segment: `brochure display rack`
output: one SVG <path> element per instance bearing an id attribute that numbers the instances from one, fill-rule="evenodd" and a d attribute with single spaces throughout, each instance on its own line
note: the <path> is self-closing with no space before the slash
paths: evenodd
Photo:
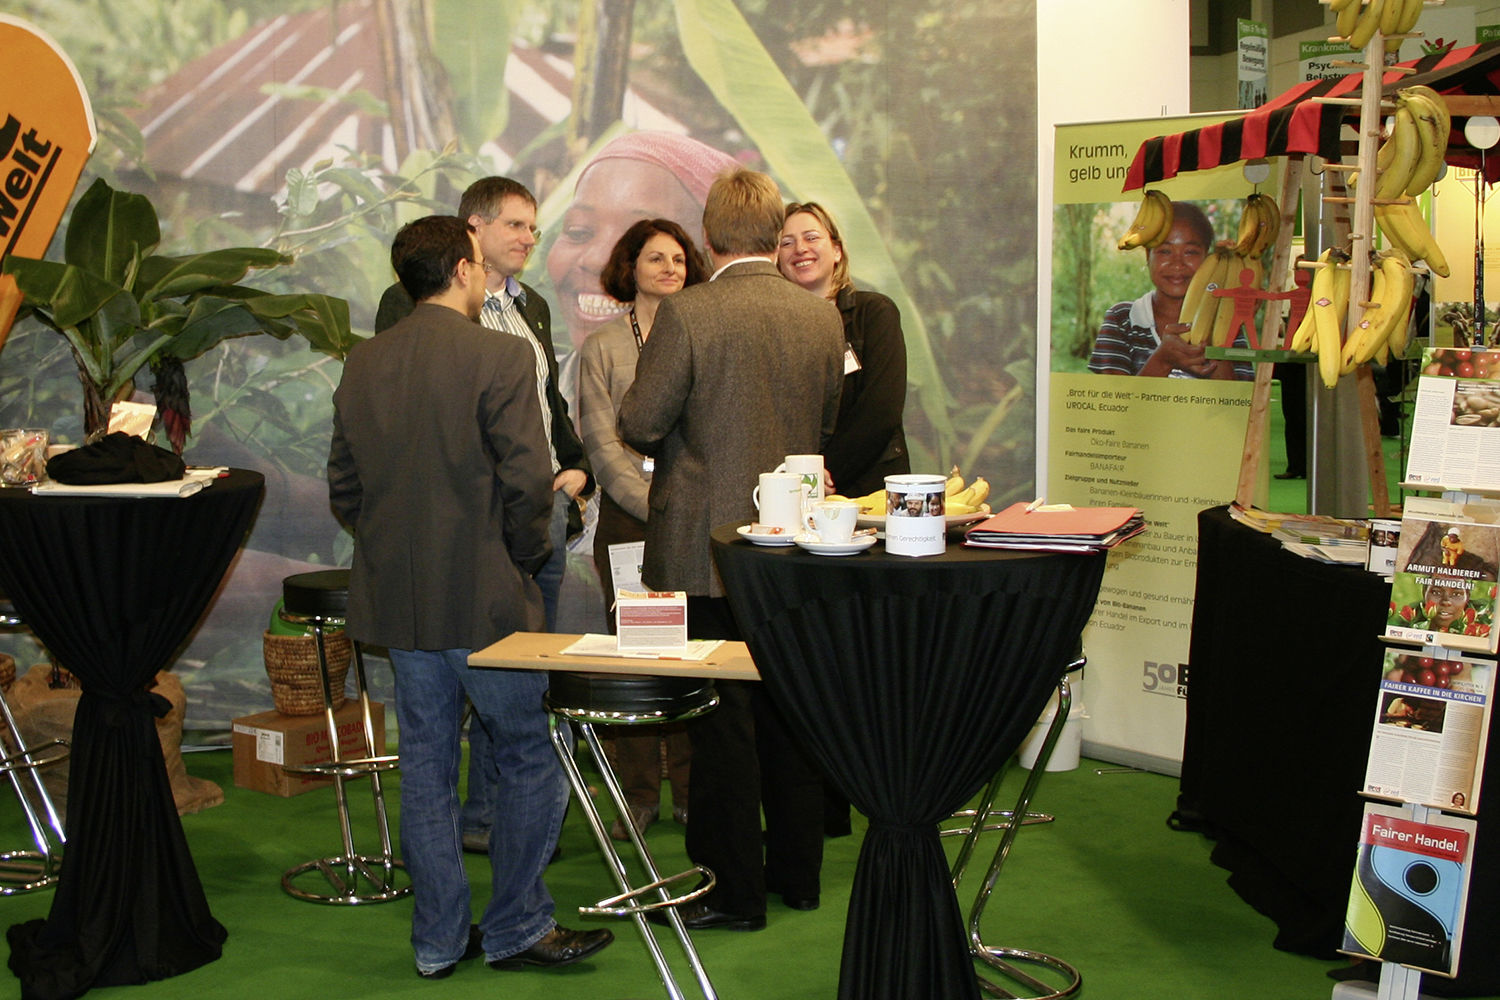
<path id="1" fill-rule="evenodd" d="M 1417 998 L 1423 973 L 1457 977 L 1487 742 L 1495 687 L 1497 639 L 1494 617 L 1500 556 L 1500 479 L 1492 421 L 1500 418 L 1500 351 L 1444 349 L 1425 352 L 1405 488 L 1443 494 L 1409 499 L 1403 513 L 1384 640 L 1392 646 L 1384 658 L 1362 794 L 1374 800 L 1366 803 L 1340 951 L 1382 961 L 1381 997 Z"/>

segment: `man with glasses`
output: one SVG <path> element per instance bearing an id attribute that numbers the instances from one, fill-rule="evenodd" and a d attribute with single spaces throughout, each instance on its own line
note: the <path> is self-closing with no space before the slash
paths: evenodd
<path id="1" fill-rule="evenodd" d="M 531 346 L 535 386 L 553 474 L 553 506 L 549 527 L 552 555 L 536 575 L 544 603 L 546 631 L 556 631 L 559 598 L 567 561 L 566 539 L 582 530 L 582 517 L 577 498 L 593 492 L 594 484 L 590 464 L 558 386 L 558 368 L 550 330 L 550 308 L 540 294 L 517 279 L 537 241 L 535 198 L 522 183 L 503 176 L 489 176 L 472 183 L 462 195 L 457 215 L 472 226 L 485 259 L 486 292 L 479 320 L 486 328 L 514 335 Z M 468 798 L 464 806 L 465 848 L 478 853 L 487 852 L 492 821 L 494 775 L 478 766 L 489 758 L 488 735 L 481 725 L 471 725 Z M 412 311 L 411 299 L 398 283 L 384 292 L 374 325 L 378 333 Z"/>
<path id="2" fill-rule="evenodd" d="M 330 502 L 355 539 L 347 619 L 350 637 L 387 648 L 394 671 L 402 772 L 400 822 L 402 853 L 413 887 L 412 943 L 419 976 L 444 979 L 460 961 L 485 955 L 492 969 L 568 965 L 601 950 L 614 938 L 606 928 L 580 932 L 558 926 L 543 875 L 563 819 L 568 788 L 550 743 L 543 673 L 469 669 L 467 655 L 517 630 L 536 630 L 543 622 L 542 599 L 533 577 L 550 555 L 548 528 L 555 474 L 535 389 L 533 351 L 518 338 L 491 335 L 474 324 L 486 300 L 487 253 L 465 218 L 432 215 L 403 227 L 392 244 L 391 263 L 415 305 L 408 316 L 351 351 L 337 392 L 328 470 Z M 494 741 L 485 761 L 496 777 L 494 810 L 507 818 L 491 834 L 491 896 L 478 924 L 471 924 L 470 892 L 462 854 L 457 782 L 464 699 Z"/>

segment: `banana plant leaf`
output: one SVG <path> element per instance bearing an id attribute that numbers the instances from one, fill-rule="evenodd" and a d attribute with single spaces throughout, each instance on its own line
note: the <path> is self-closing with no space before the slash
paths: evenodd
<path id="1" fill-rule="evenodd" d="M 129 277 L 138 261 L 150 254 L 160 242 L 161 236 L 157 215 L 148 198 L 142 195 L 114 190 L 102 178 L 96 180 L 80 198 L 69 217 L 64 249 L 64 261 L 119 286 L 130 287 Z"/>
<path id="2" fill-rule="evenodd" d="M 293 259 L 269 248 L 227 248 L 184 257 L 153 255 L 142 261 L 135 282 L 136 294 L 142 299 L 177 298 L 209 290 L 220 285 L 232 285 L 242 280 L 251 268 L 265 268 L 291 263 Z"/>
<path id="3" fill-rule="evenodd" d="M 680 39 L 688 62 L 755 144 L 771 169 L 796 199 L 818 201 L 837 218 L 860 280 L 890 296 L 900 310 L 908 355 L 908 377 L 938 438 L 939 454 L 950 455 L 957 436 L 950 416 L 952 400 L 937 365 L 926 328 L 879 231 L 847 173 L 805 105 L 731 0 L 676 0 L 676 13 Z"/>
<path id="4" fill-rule="evenodd" d="M 509 115 L 508 88 L 504 85 L 505 71 L 511 49 L 517 3 L 492 3 L 484 5 L 483 23 L 476 23 L 473 0 L 433 0 L 430 8 L 432 13 L 432 37 L 443 41 L 435 50 L 447 73 L 453 96 L 453 109 L 467 149 L 478 150 L 505 130 Z"/>

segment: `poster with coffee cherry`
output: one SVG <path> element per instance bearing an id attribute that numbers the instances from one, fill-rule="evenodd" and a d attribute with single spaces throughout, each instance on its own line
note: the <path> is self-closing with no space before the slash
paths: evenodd
<path id="1" fill-rule="evenodd" d="M 1404 508 L 1385 636 L 1397 642 L 1440 646 L 1458 650 L 1492 654 L 1496 652 L 1495 612 L 1497 569 L 1500 565 L 1500 503 L 1489 501 L 1460 502 L 1428 498 L 1410 498 Z"/>
<path id="2" fill-rule="evenodd" d="M 1470 657 L 1429 655 L 1433 650 L 1414 651 L 1390 649 L 1385 654 L 1362 793 L 1371 796 L 1418 803 L 1471 816 L 1477 812 L 1494 680 L 1495 663 Z"/>
<path id="3" fill-rule="evenodd" d="M 1422 373 L 1418 383 L 1412 428 L 1412 439 L 1404 482 L 1413 486 L 1458 491 L 1491 491 L 1500 489 L 1500 349 L 1441 348 L 1424 351 Z"/>

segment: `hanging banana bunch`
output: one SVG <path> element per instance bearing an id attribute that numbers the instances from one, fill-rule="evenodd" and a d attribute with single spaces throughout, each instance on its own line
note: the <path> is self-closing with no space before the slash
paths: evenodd
<path id="1" fill-rule="evenodd" d="M 1135 219 L 1126 233 L 1118 242 L 1117 249 L 1124 251 L 1140 247 L 1150 250 L 1164 242 L 1169 234 L 1173 224 L 1173 210 L 1171 200 L 1159 190 L 1149 190 L 1144 193 L 1142 202 Z"/>

